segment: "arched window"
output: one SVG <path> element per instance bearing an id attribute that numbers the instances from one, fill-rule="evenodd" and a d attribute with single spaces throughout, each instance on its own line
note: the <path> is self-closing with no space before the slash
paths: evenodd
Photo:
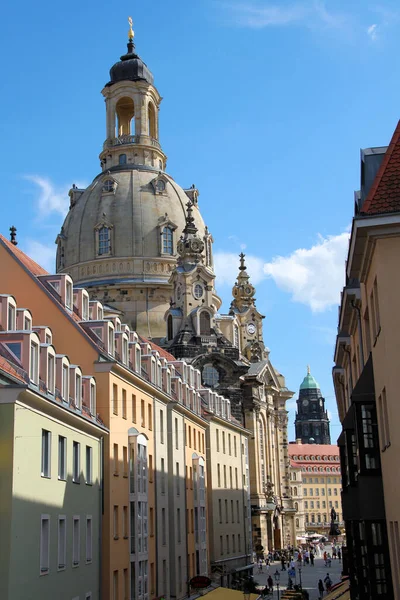
<path id="1" fill-rule="evenodd" d="M 169 227 L 164 227 L 164 228 L 162 232 L 162 250 L 163 254 L 168 254 L 172 255 L 173 253 L 173 230 Z"/>
<path id="2" fill-rule="evenodd" d="M 110 254 L 111 250 L 111 228 L 104 226 L 99 229 L 98 234 L 98 255 Z"/>
<path id="3" fill-rule="evenodd" d="M 210 315 L 207 311 L 203 310 L 200 314 L 200 335 L 202 335 L 209 336 L 211 332 L 210 321 Z"/>
<path id="4" fill-rule="evenodd" d="M 293 472 L 293 480 L 296 481 L 296 474 L 297 473 Z"/>
<path id="5" fill-rule="evenodd" d="M 296 528 L 299 528 L 299 520 L 300 519 L 296 518 Z"/>
<path id="6" fill-rule="evenodd" d="M 119 156 L 119 165 L 125 165 L 127 162 L 127 158 L 126 154 L 122 154 L 120 155 Z"/>
<path id="7" fill-rule="evenodd" d="M 168 340 L 172 340 L 173 338 L 173 320 L 171 315 L 168 316 L 167 325 L 167 336 Z"/>
<path id="8" fill-rule="evenodd" d="M 296 502 L 295 501 L 294 506 L 296 511 L 298 511 L 298 503 Z"/>
<path id="9" fill-rule="evenodd" d="M 294 487 L 294 496 L 297 496 L 297 487 Z"/>
<path id="10" fill-rule="evenodd" d="M 148 106 L 148 135 L 153 138 L 157 138 L 156 131 L 156 122 L 154 105 L 150 102 Z"/>
<path id="11" fill-rule="evenodd" d="M 117 137 L 125 135 L 135 135 L 135 124 L 134 115 L 135 117 L 134 103 L 132 99 L 127 97 L 122 97 L 124 98 L 119 99 L 116 106 L 117 126 Z"/>
<path id="12" fill-rule="evenodd" d="M 216 368 L 211 364 L 205 364 L 202 370 L 202 382 L 205 386 L 213 388 L 218 386 L 219 382 L 219 374 Z"/>

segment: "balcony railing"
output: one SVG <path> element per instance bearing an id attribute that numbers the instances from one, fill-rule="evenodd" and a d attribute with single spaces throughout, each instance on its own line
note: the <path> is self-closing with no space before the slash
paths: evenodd
<path id="1" fill-rule="evenodd" d="M 107 139 L 104 145 L 106 147 L 112 147 L 121 145 L 138 144 L 143 143 L 146 138 L 150 141 L 150 145 L 155 147 L 160 148 L 160 143 L 154 138 L 147 138 L 147 136 L 143 136 L 132 135 L 124 134 L 126 135 L 121 135 L 115 138 Z M 142 136 L 144 138 L 141 142 Z"/>

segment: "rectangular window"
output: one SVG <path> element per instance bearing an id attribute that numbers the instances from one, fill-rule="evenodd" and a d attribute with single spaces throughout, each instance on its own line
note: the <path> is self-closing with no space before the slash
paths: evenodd
<path id="1" fill-rule="evenodd" d="M 235 522 L 234 515 L 234 502 L 235 501 L 231 500 L 231 522 L 233 523 Z"/>
<path id="2" fill-rule="evenodd" d="M 148 407 L 148 429 L 151 430 L 153 429 L 152 418 L 152 406 L 149 402 Z"/>
<path id="3" fill-rule="evenodd" d="M 49 565 L 50 543 L 50 519 L 49 515 L 41 515 L 41 523 L 40 546 L 40 574 L 45 574 L 49 572 Z"/>
<path id="4" fill-rule="evenodd" d="M 123 531 L 123 535 L 124 539 L 128 539 L 128 508 L 127 506 L 123 506 L 123 525 L 122 523 Z"/>
<path id="5" fill-rule="evenodd" d="M 188 426 L 189 438 L 189 446 L 191 449 L 192 443 L 191 428 L 191 426 Z"/>
<path id="6" fill-rule="evenodd" d="M 163 458 L 161 458 L 161 493 L 164 494 L 165 494 L 165 487 L 166 489 L 165 480 L 165 459 Z"/>
<path id="7" fill-rule="evenodd" d="M 118 476 L 119 474 L 118 454 L 118 444 L 114 444 L 113 447 L 113 460 L 114 472 L 114 476 Z"/>
<path id="8" fill-rule="evenodd" d="M 30 352 L 30 379 L 33 383 L 38 384 L 38 345 L 32 342 L 31 341 Z"/>
<path id="9" fill-rule="evenodd" d="M 92 562 L 92 517 L 87 515 L 86 520 L 86 563 L 88 563 Z"/>
<path id="10" fill-rule="evenodd" d="M 381 440 L 381 444 L 382 452 L 384 451 L 391 445 L 390 436 L 389 418 L 387 404 L 386 390 L 387 389 L 383 388 L 382 393 L 378 399 L 378 406 L 379 426 Z"/>
<path id="11" fill-rule="evenodd" d="M 41 466 L 41 476 L 51 478 L 51 432 L 43 429 L 42 432 L 42 443 Z"/>
<path id="12" fill-rule="evenodd" d="M 236 551 L 236 545 L 235 538 L 235 534 L 232 534 L 232 552 L 235 553 Z"/>
<path id="13" fill-rule="evenodd" d="M 143 427 L 147 426 L 145 424 L 145 404 L 144 400 L 141 400 L 141 426 Z"/>
<path id="14" fill-rule="evenodd" d="M 176 462 L 176 494 L 179 495 L 180 495 L 180 477 L 179 466 L 179 462 Z"/>
<path id="15" fill-rule="evenodd" d="M 236 466 L 235 468 L 235 484 L 237 490 L 238 488 L 238 470 Z"/>
<path id="16" fill-rule="evenodd" d="M 66 447 L 67 441 L 65 437 L 59 435 L 58 442 L 58 480 L 66 480 L 67 472 L 67 456 Z"/>
<path id="17" fill-rule="evenodd" d="M 220 535 L 220 555 L 223 555 L 223 537 L 224 536 Z"/>
<path id="18" fill-rule="evenodd" d="M 218 487 L 221 487 L 221 478 L 220 465 L 218 462 L 217 467 L 217 475 L 218 483 Z"/>
<path id="19" fill-rule="evenodd" d="M 80 411 L 82 408 L 82 379 L 80 374 L 76 374 L 75 379 L 75 402 L 76 406 Z"/>
<path id="20" fill-rule="evenodd" d="M 226 534 L 226 551 L 228 555 L 230 552 L 229 535 L 230 534 Z"/>
<path id="21" fill-rule="evenodd" d="M 230 488 L 233 489 L 233 479 L 232 472 L 232 468 L 230 465 L 229 469 L 230 479 Z"/>
<path id="22" fill-rule="evenodd" d="M 225 439 L 225 433 L 226 432 L 222 431 L 222 450 L 225 455 L 226 450 Z"/>
<path id="23" fill-rule="evenodd" d="M 62 369 L 62 397 L 65 402 L 69 402 L 69 383 L 68 381 L 69 369 L 67 365 L 63 364 Z"/>
<path id="24" fill-rule="evenodd" d="M 216 429 L 216 450 L 218 453 L 220 449 L 219 444 L 219 431 L 220 430 Z"/>
<path id="25" fill-rule="evenodd" d="M 64 570 L 66 566 L 66 516 L 59 516 L 58 519 L 58 570 Z"/>
<path id="26" fill-rule="evenodd" d="M 16 313 L 14 305 L 13 306 L 10 302 L 8 305 L 8 330 L 15 330 L 16 326 Z"/>
<path id="27" fill-rule="evenodd" d="M 160 432 L 160 441 L 163 445 L 164 443 L 164 414 L 163 410 L 160 410 L 159 416 Z"/>
<path id="28" fill-rule="evenodd" d="M 118 388 L 116 384 L 113 384 L 112 404 L 113 414 L 118 415 Z"/>
<path id="29" fill-rule="evenodd" d="M 123 596 L 124 600 L 128 600 L 129 589 L 128 588 L 128 569 L 126 568 L 124 569 L 123 570 L 123 587 L 124 585 Z"/>
<path id="30" fill-rule="evenodd" d="M 154 509 L 151 507 L 150 506 L 149 512 L 150 530 L 150 536 L 154 536 Z"/>
<path id="31" fill-rule="evenodd" d="M 73 296 L 72 289 L 72 285 L 71 283 L 67 281 L 66 284 L 66 301 L 65 303 L 67 308 L 72 309 Z"/>
<path id="32" fill-rule="evenodd" d="M 225 499 L 225 522 L 227 523 L 229 522 L 228 515 L 228 501 L 229 500 Z"/>
<path id="33" fill-rule="evenodd" d="M 73 443 L 73 482 L 78 483 L 80 483 L 80 443 L 79 443 L 75 441 Z"/>
<path id="34" fill-rule="evenodd" d="M 224 474 L 224 488 L 227 488 L 227 478 L 226 465 L 223 466 Z"/>
<path id="35" fill-rule="evenodd" d="M 118 574 L 118 570 L 114 570 L 116 571 L 113 571 L 113 599 L 111 600 L 118 600 L 119 598 L 119 587 Z"/>
<path id="36" fill-rule="evenodd" d="M 166 545 L 166 512 L 165 508 L 162 508 L 162 512 L 161 517 L 162 517 L 161 521 L 162 521 L 161 525 L 162 525 L 161 529 L 162 537 L 162 545 Z"/>
<path id="37" fill-rule="evenodd" d="M 80 559 L 80 516 L 73 516 L 73 536 L 72 551 L 73 549 L 72 558 L 72 562 L 73 566 L 79 565 Z"/>
<path id="38" fill-rule="evenodd" d="M 132 394 L 131 398 L 132 410 L 132 422 L 135 423 L 136 423 L 136 395 Z"/>
<path id="39" fill-rule="evenodd" d="M 124 388 L 122 391 L 122 418 L 127 419 L 127 406 L 126 391 Z"/>
<path id="40" fill-rule="evenodd" d="M 228 437 L 228 452 L 230 456 L 231 454 L 231 435 L 229 432 Z"/>
<path id="41" fill-rule="evenodd" d="M 179 449 L 179 445 L 178 430 L 178 420 L 179 419 L 175 418 L 175 445 L 176 449 Z"/>
<path id="42" fill-rule="evenodd" d="M 220 499 L 218 500 L 219 508 L 219 523 L 222 523 L 222 500 Z"/>
<path id="43" fill-rule="evenodd" d="M 238 523 L 240 523 L 240 504 L 238 499 L 236 502 L 236 510 L 237 516 L 236 514 L 237 522 Z"/>
<path id="44" fill-rule="evenodd" d="M 193 427 L 193 447 L 196 451 L 197 450 L 196 437 L 196 431 Z"/>
<path id="45" fill-rule="evenodd" d="M 128 448 L 124 446 L 123 447 L 123 477 L 128 477 Z"/>
<path id="46" fill-rule="evenodd" d="M 55 370 L 55 359 L 53 355 L 52 354 L 48 354 L 48 365 L 47 363 L 48 371 L 47 376 L 48 378 L 47 383 L 48 391 L 52 394 L 54 394 L 55 388 L 55 382 L 54 378 Z"/>
<path id="47" fill-rule="evenodd" d="M 234 438 L 234 456 L 237 457 L 237 440 L 235 435 Z"/>
<path id="48" fill-rule="evenodd" d="M 93 461 L 92 460 L 92 454 L 93 450 L 91 446 L 86 446 L 86 484 L 90 485 L 93 483 L 92 466 Z"/>
<path id="49" fill-rule="evenodd" d="M 119 507 L 116 505 L 114 505 L 113 510 L 113 532 L 114 540 L 120 539 L 119 538 Z"/>

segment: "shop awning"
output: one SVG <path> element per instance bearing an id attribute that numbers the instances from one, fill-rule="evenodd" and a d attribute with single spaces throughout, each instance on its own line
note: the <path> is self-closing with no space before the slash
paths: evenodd
<path id="1" fill-rule="evenodd" d="M 243 600 L 243 591 L 234 590 L 227 588 L 219 587 L 202 596 L 208 600 Z M 250 594 L 250 600 L 257 600 L 260 598 L 259 594 Z"/>
<path id="2" fill-rule="evenodd" d="M 330 592 L 325 597 L 324 595 L 324 600 L 350 600 L 350 588 L 349 579 L 339 584 L 336 584 Z"/>

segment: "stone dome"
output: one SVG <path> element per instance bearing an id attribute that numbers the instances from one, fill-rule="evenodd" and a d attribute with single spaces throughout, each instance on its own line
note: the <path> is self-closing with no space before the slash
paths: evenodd
<path id="1" fill-rule="evenodd" d="M 189 200 L 188 195 L 170 176 L 139 167 L 121 170 L 114 169 L 95 178 L 93 182 L 78 198 L 65 219 L 60 237 L 58 254 L 62 245 L 63 257 L 58 256 L 57 263 L 62 271 L 70 273 L 75 282 L 82 285 L 111 282 L 117 277 L 119 283 L 125 282 L 167 282 L 176 261 L 176 245 L 186 224 L 186 205 Z M 112 228 L 111 253 L 99 257 L 96 239 L 96 231 L 103 224 Z M 161 244 L 162 229 L 167 223 L 173 230 L 173 255 L 163 254 Z M 198 207 L 193 205 L 193 214 L 200 238 L 205 236 L 205 226 Z M 105 192 L 103 187 L 111 181 L 114 185 L 114 191 Z M 159 179 L 163 182 L 162 192 L 158 192 L 157 183 Z"/>

